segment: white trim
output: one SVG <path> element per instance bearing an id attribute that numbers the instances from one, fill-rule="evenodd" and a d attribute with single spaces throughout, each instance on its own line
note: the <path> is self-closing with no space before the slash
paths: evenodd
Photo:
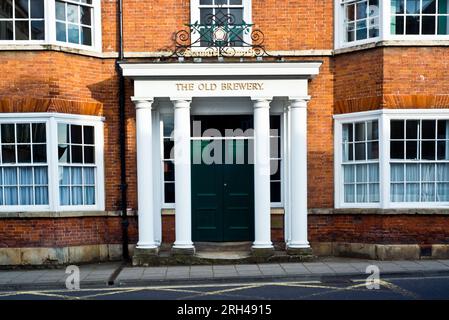
<path id="1" fill-rule="evenodd" d="M 436 120 L 445 119 L 449 119 L 449 109 L 383 109 L 377 110 L 334 115 L 334 205 L 336 209 L 345 208 L 371 208 L 394 209 L 429 208 L 433 208 L 444 209 L 449 208 L 449 202 L 392 202 L 390 198 L 390 165 L 391 161 L 390 156 L 390 121 L 397 119 L 403 120 L 412 119 Z M 342 162 L 341 158 L 342 154 L 341 142 L 342 138 L 342 125 L 346 123 L 351 123 L 363 121 L 379 119 L 379 149 L 380 203 L 344 203 L 343 198 L 342 172 L 341 168 Z M 398 163 L 405 163 L 404 161 L 398 160 Z M 427 161 L 418 161 L 415 163 L 421 163 Z"/>
<path id="2" fill-rule="evenodd" d="M 206 76 L 220 77 L 225 76 L 240 77 L 257 76 L 261 77 L 268 76 L 287 76 L 310 77 L 318 75 L 321 62 L 289 62 L 267 63 L 208 63 L 175 63 L 169 64 L 147 63 L 125 63 L 119 64 L 123 71 L 123 75 L 129 77 L 147 77 L 156 78 L 165 77 L 174 78 L 179 80 L 179 77 L 193 78 L 201 76 Z"/>
<path id="3" fill-rule="evenodd" d="M 49 204 L 44 206 L 38 205 L 34 205 L 0 206 L 0 212 L 38 212 L 81 211 L 105 211 L 104 169 L 104 117 L 55 113 L 0 113 L 0 123 L 19 123 L 24 122 L 29 123 L 38 122 L 42 122 L 46 123 L 46 130 L 47 138 L 46 142 L 47 150 L 47 164 L 44 166 L 48 167 L 48 192 Z M 59 180 L 58 141 L 58 134 L 57 127 L 58 123 L 66 123 L 78 125 L 88 125 L 94 127 L 95 137 L 95 164 L 93 165 L 96 169 L 95 188 L 95 205 L 63 206 L 59 204 Z"/>

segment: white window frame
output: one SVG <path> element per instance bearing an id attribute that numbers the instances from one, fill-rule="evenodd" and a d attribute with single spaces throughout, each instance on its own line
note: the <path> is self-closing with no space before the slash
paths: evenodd
<path id="1" fill-rule="evenodd" d="M 384 41 L 445 41 L 449 40 L 449 35 L 392 35 L 390 28 L 390 24 L 392 13 L 390 0 L 379 0 L 380 11 L 379 24 L 379 37 L 366 39 L 364 40 L 348 42 L 345 41 L 345 27 L 344 23 L 345 15 L 343 3 L 351 1 L 352 0 L 334 0 L 334 45 L 335 49 L 341 49 L 372 44 Z"/>
<path id="2" fill-rule="evenodd" d="M 45 33 L 44 40 L 0 40 L 0 50 L 2 45 L 43 45 L 47 44 L 75 49 L 79 49 L 87 51 L 102 52 L 102 37 L 101 14 L 101 0 L 92 0 L 93 13 L 92 18 L 92 46 L 71 43 L 58 41 L 56 39 L 56 25 L 55 0 L 44 0 L 44 17 Z M 75 4 L 81 4 L 70 0 L 60 0 L 64 2 L 71 2 Z"/>
<path id="3" fill-rule="evenodd" d="M 449 119 L 449 109 L 384 109 L 380 110 L 334 115 L 334 204 L 336 209 L 345 208 L 370 208 L 393 209 L 403 209 L 428 208 L 449 209 L 449 202 L 390 202 L 390 187 L 391 183 L 390 174 L 390 120 L 442 120 Z M 362 121 L 377 120 L 379 121 L 379 164 L 380 186 L 380 202 L 376 203 L 344 203 L 344 197 L 342 163 L 342 132 L 343 124 Z"/>
<path id="4" fill-rule="evenodd" d="M 206 5 L 200 5 L 200 0 L 190 0 L 190 23 L 192 24 L 200 21 L 200 7 L 209 7 Z M 246 23 L 251 24 L 252 22 L 252 0 L 242 0 L 242 5 L 237 5 L 234 7 L 243 7 L 243 19 Z M 252 43 L 251 37 L 250 33 L 244 35 L 244 41 L 249 44 Z M 192 48 L 192 50 L 195 49 L 195 51 L 201 51 L 205 49 L 198 46 L 201 44 L 197 43 L 198 48 Z M 199 38 L 192 38 L 192 43 L 196 42 Z M 235 47 L 233 48 L 239 49 L 239 47 Z"/>
<path id="5" fill-rule="evenodd" d="M 47 145 L 48 186 L 48 191 L 49 205 L 20 205 L 12 206 L 0 205 L 0 212 L 38 212 L 47 211 L 51 212 L 66 211 L 105 211 L 104 180 L 104 132 L 103 117 L 52 113 L 0 113 L 0 123 L 36 123 L 34 122 L 46 123 Z M 58 155 L 58 136 L 57 123 L 65 123 L 94 126 L 95 140 L 95 155 L 96 177 L 95 194 L 96 192 L 95 205 L 60 206 L 59 201 L 59 175 L 58 170 L 59 166 Z"/>

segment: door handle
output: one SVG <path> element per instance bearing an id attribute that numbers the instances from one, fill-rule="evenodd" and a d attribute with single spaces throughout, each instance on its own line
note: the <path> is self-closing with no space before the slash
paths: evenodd
<path id="1" fill-rule="evenodd" d="M 227 187 L 227 183 L 224 183 L 224 187 Z"/>

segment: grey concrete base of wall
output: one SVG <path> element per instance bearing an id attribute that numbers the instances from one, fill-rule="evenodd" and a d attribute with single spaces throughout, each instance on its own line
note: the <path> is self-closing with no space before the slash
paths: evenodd
<path id="1" fill-rule="evenodd" d="M 325 242 L 310 243 L 314 253 L 316 256 L 338 256 L 345 257 L 362 258 L 378 260 L 407 260 L 430 259 L 449 259 L 449 244 L 435 244 L 429 245 L 407 244 L 377 244 L 355 243 Z"/>
<path id="2" fill-rule="evenodd" d="M 99 245 L 93 245 L 73 246 L 53 248 L 41 248 L 37 247 L 21 248 L 0 248 L 0 266 L 50 265 L 58 265 L 105 261 L 114 261 L 122 259 L 122 244 L 101 244 Z M 134 245 L 129 246 L 130 255 L 132 255 L 134 249 Z"/>

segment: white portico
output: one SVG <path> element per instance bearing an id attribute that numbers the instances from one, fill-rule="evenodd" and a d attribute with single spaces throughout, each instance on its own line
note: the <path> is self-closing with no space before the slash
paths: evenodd
<path id="1" fill-rule="evenodd" d="M 282 204 L 285 214 L 285 238 L 289 249 L 303 249 L 309 247 L 307 236 L 307 104 L 310 98 L 308 92 L 308 81 L 319 73 L 320 62 L 296 62 L 254 63 L 121 63 L 124 76 L 134 79 L 134 93 L 132 99 L 136 107 L 136 122 L 139 234 L 138 249 L 156 251 L 162 241 L 161 230 L 161 209 L 163 204 L 161 200 L 159 130 L 157 125 L 161 112 L 171 112 L 174 116 L 174 177 L 175 241 L 172 248 L 177 252 L 194 253 L 194 244 L 192 237 L 192 206 L 191 137 L 191 117 L 196 114 L 221 115 L 252 115 L 254 130 L 254 170 L 253 249 L 269 250 L 273 248 L 271 237 L 270 212 L 272 205 L 270 201 L 270 113 L 277 112 L 282 115 L 284 124 L 283 200 Z"/>

